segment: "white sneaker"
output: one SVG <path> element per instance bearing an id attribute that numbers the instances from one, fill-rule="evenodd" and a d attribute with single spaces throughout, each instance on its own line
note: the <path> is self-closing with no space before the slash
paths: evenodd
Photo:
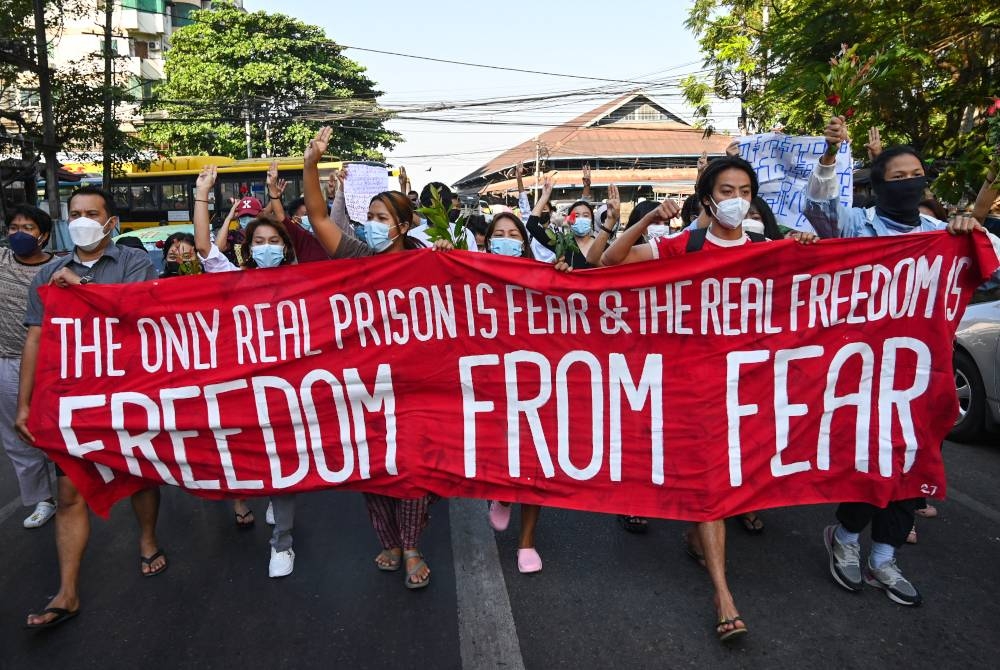
<path id="1" fill-rule="evenodd" d="M 268 525 L 274 526 L 275 524 L 273 505 L 269 500 L 265 515 L 265 520 Z"/>
<path id="2" fill-rule="evenodd" d="M 283 577 L 292 573 L 294 565 L 295 554 L 291 548 L 285 551 L 277 552 L 272 546 L 271 551 L 271 556 L 269 566 L 269 577 L 274 578 Z"/>
<path id="3" fill-rule="evenodd" d="M 42 501 L 37 504 L 34 510 L 28 517 L 24 519 L 23 524 L 24 528 L 29 529 L 39 528 L 49 521 L 55 514 L 56 508 L 54 504 L 46 501 Z"/>

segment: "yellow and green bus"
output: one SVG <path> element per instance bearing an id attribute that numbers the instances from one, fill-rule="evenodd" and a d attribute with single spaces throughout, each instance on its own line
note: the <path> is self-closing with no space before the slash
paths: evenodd
<path id="1" fill-rule="evenodd" d="M 223 218 L 228 214 L 232 201 L 240 196 L 240 187 L 246 187 L 252 196 L 267 204 L 266 173 L 272 159 L 265 158 L 240 160 L 216 156 L 193 156 L 158 160 L 143 168 L 127 168 L 125 174 L 113 180 L 110 191 L 114 198 L 119 212 L 122 232 L 156 226 L 192 222 L 195 182 L 202 169 L 208 165 L 218 165 L 218 177 L 209 205 L 214 217 Z M 303 157 L 276 158 L 280 177 L 289 183 L 282 198 L 286 203 L 302 194 Z M 327 161 L 319 164 L 321 178 L 325 179 L 329 172 L 342 166 L 342 161 Z"/>

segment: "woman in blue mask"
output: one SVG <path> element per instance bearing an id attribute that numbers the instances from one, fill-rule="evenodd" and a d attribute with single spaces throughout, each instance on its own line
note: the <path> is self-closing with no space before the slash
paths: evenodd
<path id="1" fill-rule="evenodd" d="M 529 242 L 530 238 L 524 225 L 513 213 L 503 212 L 496 215 L 486 227 L 484 239 L 485 250 L 490 253 L 511 257 L 518 257 L 534 259 Z"/>
<path id="2" fill-rule="evenodd" d="M 587 260 L 587 254 L 593 242 L 594 226 L 594 210 L 592 204 L 583 200 L 572 203 L 563 222 L 570 228 L 579 251 L 572 251 L 564 260 L 573 269 L 582 269 L 594 267 Z M 541 221 L 541 216 L 550 198 L 554 185 L 554 174 L 545 175 L 541 193 L 527 222 L 527 229 L 536 241 L 554 252 L 556 247 L 549 239 L 546 230 Z"/>
<path id="3" fill-rule="evenodd" d="M 208 199 L 216 180 L 217 172 L 216 166 L 206 166 L 196 180 L 194 218 L 194 242 L 198 257 L 206 274 L 261 268 L 272 268 L 296 263 L 293 244 L 288 232 L 281 222 L 258 215 L 246 226 L 244 240 L 239 246 L 239 256 L 242 260 L 242 267 L 234 266 L 211 240 Z M 295 507 L 295 495 L 272 496 L 267 509 L 267 522 L 273 524 L 268 575 L 273 578 L 287 576 L 293 571 L 295 554 L 292 548 L 292 531 Z M 237 526 L 241 529 L 253 528 L 255 520 L 252 511 L 243 499 L 236 499 L 234 505 Z M 226 233 L 220 230 L 220 236 Z"/>
<path id="4" fill-rule="evenodd" d="M 402 191 L 385 191 L 371 199 L 364 229 L 365 242 L 349 236 L 331 219 L 326 198 L 321 191 L 318 164 L 327 148 L 332 132 L 329 127 L 323 127 L 309 145 L 304 155 L 303 186 L 307 213 L 315 234 L 332 258 L 355 258 L 422 248 L 423 244 L 407 235 L 413 223 L 412 202 Z M 381 571 L 405 570 L 404 584 L 407 589 L 424 589 L 430 582 L 431 572 L 418 547 L 419 539 L 429 520 L 429 507 L 438 497 L 430 494 L 417 499 L 406 499 L 366 493 L 365 498 L 371 522 L 382 548 L 373 561 Z M 434 247 L 443 249 L 449 247 L 439 242 Z"/>

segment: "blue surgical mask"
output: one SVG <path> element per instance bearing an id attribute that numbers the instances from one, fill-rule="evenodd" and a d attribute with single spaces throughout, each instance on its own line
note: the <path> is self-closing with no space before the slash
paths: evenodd
<path id="1" fill-rule="evenodd" d="M 390 226 L 384 223 L 372 220 L 368 220 L 364 225 L 364 237 L 369 246 L 377 253 L 384 251 L 391 246 L 393 240 L 389 237 L 390 231 Z"/>
<path id="2" fill-rule="evenodd" d="M 593 224 L 592 219 L 585 217 L 581 217 L 577 216 L 571 225 L 571 229 L 575 236 L 583 236 L 591 234 L 593 230 Z"/>
<path id="3" fill-rule="evenodd" d="M 308 216 L 300 217 L 299 225 L 305 230 L 311 233 L 313 232 L 313 228 Z"/>
<path id="4" fill-rule="evenodd" d="M 251 255 L 258 268 L 271 268 L 279 266 L 284 259 L 284 245 L 264 244 L 251 247 Z"/>
<path id="5" fill-rule="evenodd" d="M 489 248 L 490 252 L 495 254 L 512 257 L 520 257 L 523 252 L 523 241 L 514 238 L 504 237 L 494 237 L 489 240 Z"/>
<path id="6" fill-rule="evenodd" d="M 240 228 L 245 229 L 250 222 L 253 221 L 254 217 L 249 215 L 245 215 L 238 218 Z"/>

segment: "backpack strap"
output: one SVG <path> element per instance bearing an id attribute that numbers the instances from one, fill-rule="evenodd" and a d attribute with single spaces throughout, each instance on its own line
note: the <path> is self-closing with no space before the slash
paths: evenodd
<path id="1" fill-rule="evenodd" d="M 703 247 L 707 237 L 708 227 L 704 228 L 698 228 L 689 232 L 689 237 L 687 241 L 685 252 L 690 253 L 700 251 Z"/>

